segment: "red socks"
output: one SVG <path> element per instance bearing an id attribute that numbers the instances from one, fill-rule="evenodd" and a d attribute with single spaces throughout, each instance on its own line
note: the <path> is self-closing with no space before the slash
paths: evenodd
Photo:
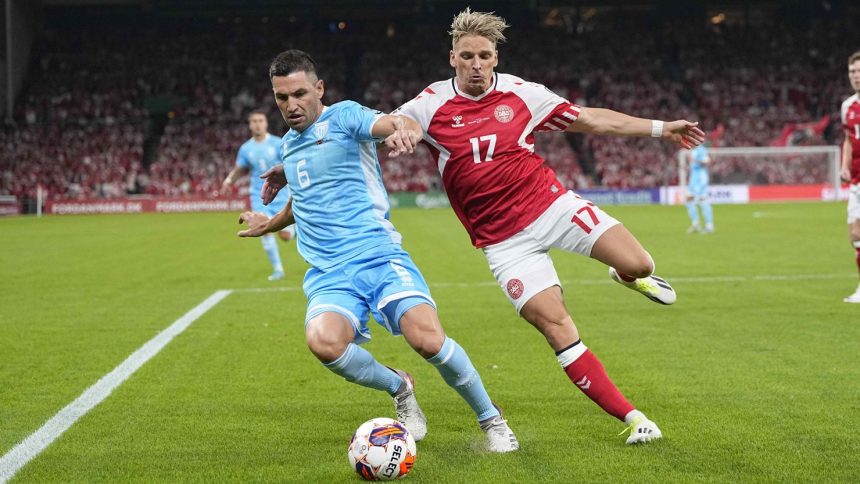
<path id="1" fill-rule="evenodd" d="M 577 387 L 606 412 L 622 421 L 628 413 L 635 409 L 621 393 L 609 377 L 600 361 L 580 340 L 558 353 L 557 357 L 568 377 Z"/>

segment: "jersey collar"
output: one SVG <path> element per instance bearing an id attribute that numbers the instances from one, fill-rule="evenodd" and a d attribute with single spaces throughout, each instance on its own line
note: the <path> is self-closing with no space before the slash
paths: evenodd
<path id="1" fill-rule="evenodd" d="M 493 79 L 490 88 L 478 96 L 472 96 L 461 91 L 457 86 L 456 77 L 451 79 L 452 85 L 455 93 L 470 100 L 477 101 L 481 100 L 485 97 L 495 89 L 498 83 L 498 75 L 495 71 L 493 74 Z"/>

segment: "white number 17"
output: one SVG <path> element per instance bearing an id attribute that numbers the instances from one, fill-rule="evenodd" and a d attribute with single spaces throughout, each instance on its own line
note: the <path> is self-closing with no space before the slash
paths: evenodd
<path id="1" fill-rule="evenodd" d="M 493 155 L 496 144 L 497 137 L 496 134 L 485 135 L 485 136 L 470 138 L 470 142 L 472 146 L 473 158 L 474 163 L 480 163 L 483 161 L 488 162 L 493 160 Z M 485 141 L 489 141 L 489 145 L 487 149 L 486 156 L 482 159 L 480 151 L 480 143 Z"/>

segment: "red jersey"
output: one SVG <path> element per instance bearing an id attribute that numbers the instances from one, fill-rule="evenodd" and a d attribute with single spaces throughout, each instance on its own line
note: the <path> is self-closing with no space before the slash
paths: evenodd
<path id="1" fill-rule="evenodd" d="M 461 92 L 456 85 L 456 79 L 436 82 L 394 112 L 415 119 L 425 131 L 424 139 L 435 159 L 453 209 L 471 237 L 473 245 L 480 248 L 503 241 L 519 232 L 539 217 L 566 190 L 555 174 L 534 151 L 533 133 L 539 131 L 562 131 L 577 119 L 581 108 L 558 96 L 542 85 L 505 74 L 495 74 L 490 89 L 476 97 Z"/>
<path id="2" fill-rule="evenodd" d="M 843 101 L 841 108 L 841 119 L 845 135 L 850 141 L 852 152 L 852 158 L 850 164 L 851 184 L 860 184 L 860 99 L 856 94 Z"/>

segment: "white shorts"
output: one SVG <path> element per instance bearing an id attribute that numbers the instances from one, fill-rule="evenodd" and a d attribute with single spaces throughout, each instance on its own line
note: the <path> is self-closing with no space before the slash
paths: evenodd
<path id="1" fill-rule="evenodd" d="M 847 220 L 848 225 L 860 221 L 860 184 L 850 185 L 848 200 L 848 206 L 847 211 L 848 215 Z"/>
<path id="2" fill-rule="evenodd" d="M 520 232 L 502 242 L 482 248 L 493 275 L 518 313 L 529 299 L 538 293 L 550 287 L 561 284 L 548 251 L 554 248 L 589 256 L 595 243 L 605 231 L 620 223 L 592 203 L 569 191 L 557 199 L 541 216 Z"/>

